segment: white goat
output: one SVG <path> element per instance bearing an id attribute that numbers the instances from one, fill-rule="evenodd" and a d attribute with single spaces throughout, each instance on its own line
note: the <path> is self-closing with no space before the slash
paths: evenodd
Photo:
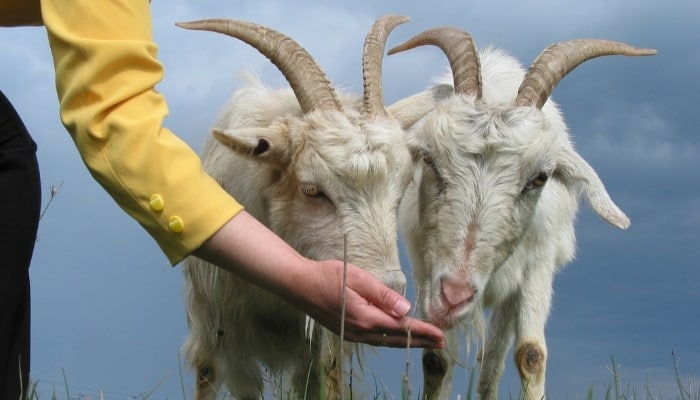
<path id="1" fill-rule="evenodd" d="M 406 280 L 399 263 L 397 240 L 397 216 L 400 199 L 411 180 L 414 167 L 403 131 L 398 122 L 387 115 L 383 102 L 381 66 L 385 42 L 390 31 L 408 17 L 388 16 L 378 20 L 367 35 L 363 56 L 364 100 L 345 94 L 339 97 L 324 73 L 308 53 L 293 40 L 274 30 L 247 22 L 228 20 L 209 20 L 178 24 L 183 28 L 216 31 L 245 41 L 271 60 L 285 76 L 292 89 L 271 90 L 256 82 L 236 92 L 224 107 L 203 152 L 203 166 L 225 189 L 246 206 L 247 210 L 305 256 L 314 259 L 343 259 L 343 237 L 347 234 L 347 260 L 363 267 L 393 289 L 404 292 Z M 197 377 L 195 399 L 212 399 L 223 382 L 236 399 L 260 399 L 265 389 L 264 372 L 287 376 L 296 394 L 305 398 L 337 398 L 344 359 L 336 360 L 340 340 L 315 324 L 313 335 L 307 336 L 306 316 L 283 299 L 192 256 L 184 264 L 186 310 L 191 332 L 182 348 Z"/>
<path id="2" fill-rule="evenodd" d="M 562 117 L 555 104 L 547 99 L 555 86 L 569 71 L 590 58 L 605 55 L 652 55 L 654 50 L 638 49 L 621 43 L 599 40 L 577 40 L 559 43 L 544 50 L 527 74 L 515 59 L 498 50 L 489 49 L 478 55 L 469 33 L 452 28 L 437 28 L 423 33 L 390 50 L 390 54 L 427 44 L 440 46 L 449 60 L 453 74 L 431 89 L 398 102 L 387 110 L 408 129 L 410 147 L 416 149 L 424 162 L 417 170 L 414 184 L 408 189 L 400 207 L 400 229 L 406 241 L 415 275 L 420 313 L 424 318 L 446 329 L 447 348 L 440 350 L 425 350 L 423 354 L 424 392 L 427 399 L 447 399 L 450 395 L 460 324 L 464 329 L 469 315 L 479 321 L 484 307 L 492 307 L 487 332 L 481 334 L 484 340 L 478 389 L 481 398 L 494 400 L 508 349 L 515 338 L 514 354 L 525 399 L 541 399 L 545 394 L 545 366 L 547 354 L 544 331 L 550 308 L 553 278 L 558 269 L 572 260 L 575 253 L 574 221 L 580 194 L 584 195 L 594 210 L 605 220 L 621 229 L 627 228 L 630 222 L 611 200 L 597 174 L 574 149 Z"/>

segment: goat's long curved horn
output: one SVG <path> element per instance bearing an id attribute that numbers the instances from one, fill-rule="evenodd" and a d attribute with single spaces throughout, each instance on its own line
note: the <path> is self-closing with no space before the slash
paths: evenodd
<path id="1" fill-rule="evenodd" d="M 582 63 L 593 58 L 609 55 L 643 56 L 656 54 L 656 50 L 633 47 L 625 43 L 598 39 L 578 39 L 567 41 L 559 42 L 549 46 L 540 54 L 529 69 L 520 86 L 515 103 L 518 107 L 534 106 L 541 109 L 554 88 L 569 72 Z"/>
<path id="2" fill-rule="evenodd" d="M 384 50 L 388 36 L 395 27 L 410 20 L 409 17 L 397 15 L 387 15 L 377 20 L 372 26 L 366 37 L 364 44 L 362 64 L 363 70 L 364 98 L 362 113 L 364 117 L 368 119 L 378 115 L 387 115 L 384 103 L 383 95 L 382 72 L 382 65 Z"/>
<path id="3" fill-rule="evenodd" d="M 474 95 L 478 101 L 482 96 L 482 88 L 480 68 L 480 62 L 473 39 L 468 32 L 452 27 L 439 27 L 424 32 L 389 50 L 388 54 L 390 55 L 424 45 L 434 45 L 438 47 L 444 52 L 448 59 L 453 73 L 455 93 Z"/>
<path id="4" fill-rule="evenodd" d="M 213 31 L 237 38 L 252 46 L 269 59 L 281 72 L 290 85 L 298 100 L 304 113 L 317 109 L 331 109 L 340 110 L 341 106 L 335 91 L 326 75 L 307 51 L 291 38 L 273 29 L 246 21 L 225 19 L 209 19 L 175 24 L 178 26 L 187 29 Z"/>

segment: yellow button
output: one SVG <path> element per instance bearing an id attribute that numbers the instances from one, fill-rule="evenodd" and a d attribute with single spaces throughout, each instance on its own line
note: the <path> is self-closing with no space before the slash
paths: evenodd
<path id="1" fill-rule="evenodd" d="M 169 220 L 169 228 L 174 232 L 178 233 L 183 231 L 184 229 L 184 223 L 182 219 L 180 217 L 176 216 L 171 216 Z"/>
<path id="2" fill-rule="evenodd" d="M 159 212 L 163 210 L 164 206 L 164 201 L 161 195 L 157 194 L 153 194 L 150 199 L 150 206 L 153 211 Z"/>

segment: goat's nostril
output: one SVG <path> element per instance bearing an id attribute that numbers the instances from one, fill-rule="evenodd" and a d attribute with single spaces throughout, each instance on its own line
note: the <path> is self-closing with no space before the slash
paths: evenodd
<path id="1" fill-rule="evenodd" d="M 466 303 L 472 302 L 475 292 L 471 284 L 469 284 L 466 280 L 452 277 L 445 277 L 441 279 L 441 294 L 443 302 L 450 308 Z"/>

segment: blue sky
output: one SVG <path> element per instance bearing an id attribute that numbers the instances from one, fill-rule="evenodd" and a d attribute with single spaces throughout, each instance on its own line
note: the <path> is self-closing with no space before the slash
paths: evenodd
<path id="1" fill-rule="evenodd" d="M 658 56 L 641 58 L 609 57 L 588 62 L 571 73 L 554 91 L 579 151 L 599 173 L 613 198 L 633 221 L 628 231 L 620 231 L 603 222 L 583 204 L 577 223 L 578 258 L 556 277 L 552 312 L 547 328 L 549 355 L 547 388 L 552 399 L 583 397 L 592 385 L 601 398 L 604 385 L 611 383 L 611 355 L 621 367 L 622 380 L 643 389 L 646 382 L 665 398 L 677 398 L 671 351 L 677 355 L 682 378 L 700 386 L 700 177 L 700 113 L 696 110 L 700 102 L 700 7 L 692 1 L 594 1 L 571 3 L 538 0 L 521 5 L 502 1 L 377 2 L 361 0 L 335 2 L 311 1 L 228 2 L 212 0 L 154 0 L 155 37 L 167 74 L 158 88 L 168 98 L 171 113 L 165 124 L 198 151 L 221 105 L 236 88 L 235 73 L 252 69 L 273 87 L 285 85 L 282 75 L 261 55 L 233 38 L 176 28 L 174 22 L 213 17 L 245 19 L 270 26 L 296 38 L 317 60 L 337 86 L 361 92 L 360 48 L 366 31 L 377 17 L 389 13 L 409 15 L 412 21 L 397 28 L 389 38 L 389 46 L 434 26 L 451 25 L 471 31 L 478 46 L 494 45 L 507 50 L 527 66 L 545 46 L 560 40 L 587 37 L 612 39 L 659 50 Z M 19 28 L 0 31 L 0 87 L 15 105 L 38 143 L 45 205 L 52 187 L 64 183 L 41 223 L 31 271 L 33 298 L 32 377 L 39 380 L 39 393 L 46 399 L 55 386 L 59 398 L 65 398 L 62 370 L 66 374 L 71 395 L 96 396 L 101 388 L 105 399 L 126 399 L 148 391 L 163 380 L 151 399 L 182 399 L 181 375 L 188 398 L 192 392 L 192 373 L 178 367 L 178 350 L 186 334 L 182 295 L 181 267 L 171 268 L 151 238 L 117 206 L 89 175 L 59 120 L 50 55 L 42 28 Z M 385 98 L 389 103 L 423 89 L 448 66 L 438 49 L 423 48 L 384 59 Z M 365 383 L 354 382 L 373 393 L 375 374 L 396 398 L 408 358 L 414 397 L 420 386 L 420 350 L 385 349 L 369 354 Z M 500 394 L 517 393 L 517 377 L 509 354 Z M 457 370 L 455 397 L 465 392 L 464 370 Z"/>

